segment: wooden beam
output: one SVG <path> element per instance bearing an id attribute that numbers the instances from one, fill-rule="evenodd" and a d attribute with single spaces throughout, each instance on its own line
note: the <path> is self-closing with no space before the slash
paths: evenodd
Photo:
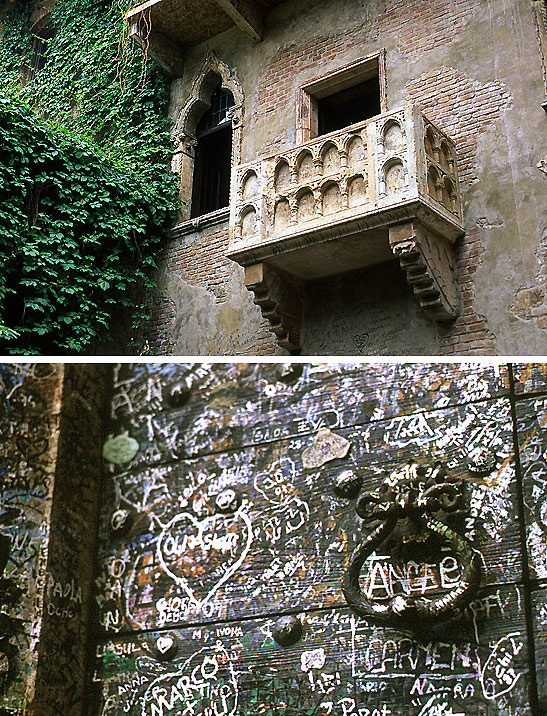
<path id="1" fill-rule="evenodd" d="M 220 7 L 225 11 L 238 27 L 254 41 L 257 42 L 261 40 L 263 27 L 262 16 L 259 9 L 255 7 L 253 3 L 248 0 L 215 0 Z"/>
<path id="2" fill-rule="evenodd" d="M 160 0 L 147 0 L 147 2 L 142 3 L 125 13 L 124 18 L 125 20 L 129 20 L 141 14 L 145 10 L 162 1 Z"/>

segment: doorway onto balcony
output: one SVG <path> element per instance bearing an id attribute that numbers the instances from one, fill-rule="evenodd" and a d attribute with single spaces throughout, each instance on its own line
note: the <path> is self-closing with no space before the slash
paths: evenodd
<path id="1" fill-rule="evenodd" d="M 297 138 L 300 143 L 311 139 L 371 118 L 387 110 L 385 83 L 385 52 L 383 51 L 359 60 L 315 79 L 300 87 L 297 115 Z"/>

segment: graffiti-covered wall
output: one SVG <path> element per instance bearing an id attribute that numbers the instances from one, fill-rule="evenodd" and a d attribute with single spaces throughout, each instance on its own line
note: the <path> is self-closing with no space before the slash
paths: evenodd
<path id="1" fill-rule="evenodd" d="M 19 716 L 261 716 L 539 716 L 546 703 L 547 610 L 546 423 L 547 369 L 545 365 L 383 364 L 140 364 L 115 366 L 3 367 L 3 469 L 0 538 L 2 562 L 2 712 Z"/>
<path id="2" fill-rule="evenodd" d="M 2 451 L 2 471 L 0 475 L 0 682 L 0 713 L 36 716 L 75 716 L 85 709 L 90 629 L 90 598 L 94 572 L 97 507 L 100 488 L 103 405 L 108 393 L 108 370 L 100 366 L 24 365 L 2 365 L 0 374 Z"/>
<path id="3" fill-rule="evenodd" d="M 46 592 L 46 567 L 53 485 L 53 469 L 56 453 L 61 395 L 61 367 L 38 365 L 13 364 L 1 366 L 1 409 L 2 457 L 0 525 L 1 573 L 0 591 L 2 603 L 0 649 L 2 689 L 2 705 L 9 710 L 20 710 L 26 705 L 28 696 L 33 690 L 37 659 L 35 647 L 39 639 L 42 612 L 49 602 Z"/>
<path id="4" fill-rule="evenodd" d="M 532 631 L 532 616 L 547 621 L 545 591 L 530 588 L 525 542 L 533 545 L 535 561 L 544 559 L 542 468 L 536 465 L 534 483 L 530 478 L 531 445 L 542 459 L 543 392 L 547 386 L 544 367 L 417 365 L 221 365 L 205 366 L 122 366 L 115 374 L 110 435 L 104 448 L 108 463 L 107 498 L 102 511 L 97 602 L 104 634 L 97 647 L 101 716 L 249 715 L 434 716 L 521 716 L 537 713 L 536 663 L 543 689 L 544 627 Z M 344 571 L 350 562 L 359 572 L 359 605 L 342 591 Z"/>

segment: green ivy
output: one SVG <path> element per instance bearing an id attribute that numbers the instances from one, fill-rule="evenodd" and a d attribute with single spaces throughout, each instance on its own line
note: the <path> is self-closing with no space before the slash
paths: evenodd
<path id="1" fill-rule="evenodd" d="M 51 18 L 58 34 L 48 43 L 45 67 L 30 80 L 32 40 L 29 1 L 18 2 L 5 21 L 0 46 L 0 295 L 0 351 L 27 354 L 83 352 L 97 341 L 107 341 L 120 308 L 132 310 L 137 317 L 145 315 L 144 306 L 135 304 L 135 296 L 151 285 L 150 273 L 164 233 L 175 217 L 177 192 L 175 177 L 168 169 L 169 140 L 166 116 L 168 85 L 143 52 L 126 38 L 121 6 L 96 0 L 56 0 Z"/>

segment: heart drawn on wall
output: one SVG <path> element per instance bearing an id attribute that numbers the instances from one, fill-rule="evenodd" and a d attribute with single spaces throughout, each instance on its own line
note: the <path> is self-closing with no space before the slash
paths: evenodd
<path id="1" fill-rule="evenodd" d="M 186 593 L 194 604 L 203 606 L 213 595 L 240 567 L 249 551 L 253 535 L 251 520 L 245 512 L 239 511 L 232 515 L 216 514 L 200 520 L 190 513 L 182 513 L 173 518 L 164 528 L 157 543 L 157 555 L 159 563 L 167 575 L 175 581 Z M 203 598 L 196 594 L 198 590 L 206 593 Z"/>
<path id="2" fill-rule="evenodd" d="M 174 641 L 172 637 L 168 636 L 162 636 L 157 639 L 156 644 L 157 649 L 161 654 L 165 654 L 174 646 Z"/>

